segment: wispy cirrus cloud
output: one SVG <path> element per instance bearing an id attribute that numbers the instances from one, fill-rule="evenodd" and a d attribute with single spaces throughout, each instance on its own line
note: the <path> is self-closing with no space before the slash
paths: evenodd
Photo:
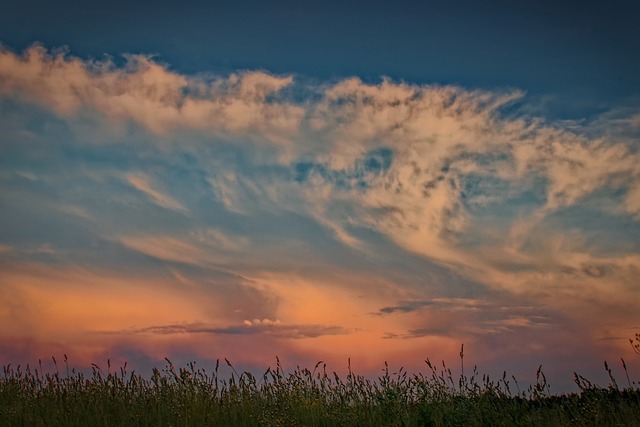
<path id="1" fill-rule="evenodd" d="M 160 192 L 157 190 L 151 187 L 148 177 L 138 174 L 136 175 L 128 175 L 127 180 L 133 187 L 149 196 L 154 202 L 160 206 L 165 208 L 183 212 L 188 211 L 183 205 L 169 196 Z"/>
<path id="2" fill-rule="evenodd" d="M 171 71 L 144 55 L 126 55 L 127 62 L 121 69 L 108 59 L 101 61 L 85 61 L 69 56 L 65 52 L 51 53 L 41 46 L 34 45 L 21 55 L 5 50 L 0 51 L 0 90 L 46 106 L 62 116 L 76 114 L 87 107 L 116 120 L 133 121 L 158 134 L 178 127 L 211 130 L 224 133 L 247 132 L 254 131 L 273 136 L 295 130 L 302 114 L 300 107 L 285 103 L 268 103 L 267 98 L 291 83 L 291 77 L 277 77 L 261 72 L 251 72 L 208 81 L 204 79 L 188 78 Z"/>
<path id="3" fill-rule="evenodd" d="M 330 83 L 313 84 L 262 72 L 240 72 L 224 77 L 183 75 L 147 56 L 128 55 L 123 62 L 85 60 L 35 46 L 22 53 L 0 51 L 0 93 L 4 133 L 0 166 L 1 202 L 0 260 L 21 273 L 2 273 L 3 287 L 24 293 L 2 293 L 4 307 L 40 307 L 49 297 L 60 327 L 86 339 L 89 333 L 72 328 L 75 324 L 99 325 L 100 314 L 115 316 L 105 305 L 61 315 L 56 308 L 71 300 L 80 307 L 92 299 L 117 302 L 109 287 L 136 287 L 135 300 L 122 311 L 136 322 L 116 318 L 105 331 L 129 331 L 126 345 L 137 346 L 131 336 L 145 336 L 146 343 L 187 341 L 198 349 L 196 336 L 227 344 L 247 334 L 267 349 L 276 340 L 290 352 L 347 354 L 416 355 L 427 347 L 456 354 L 460 339 L 484 349 L 489 359 L 511 341 L 520 354 L 555 349 L 561 341 L 597 343 L 602 336 L 623 336 L 627 323 L 637 322 L 640 222 L 640 158 L 634 130 L 638 113 L 633 110 L 610 112 L 589 120 L 568 122 L 530 115 L 523 90 L 474 90 L 455 86 L 421 85 L 384 79 L 374 84 L 353 78 Z M 178 303 L 171 317 L 159 316 L 151 308 L 138 317 L 130 309 L 146 299 L 167 311 L 173 297 Z M 10 333 L 24 337 L 40 318 L 37 310 L 26 310 Z M 133 274 L 137 279 L 103 273 L 119 269 Z M 0 313 L 7 321 L 21 311 L 12 308 Z M 537 348 L 530 340 L 547 333 Z M 64 334 L 51 335 L 60 342 L 70 339 Z M 161 283 L 162 292 L 155 294 L 153 283 Z"/>

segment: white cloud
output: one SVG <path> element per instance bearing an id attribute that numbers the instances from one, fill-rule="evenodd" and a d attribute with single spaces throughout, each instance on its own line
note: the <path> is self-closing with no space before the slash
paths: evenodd
<path id="1" fill-rule="evenodd" d="M 281 323 L 280 319 L 272 320 L 266 318 L 261 320 L 256 318 L 257 319 L 249 320 L 245 320 L 243 321 L 243 325 L 248 326 L 269 326 L 280 325 Z"/>
<path id="2" fill-rule="evenodd" d="M 156 133 L 164 133 L 175 128 L 191 128 L 222 134 L 243 132 L 260 134 L 261 139 L 284 141 L 297 127 L 304 113 L 301 108 L 291 104 L 265 102 L 268 96 L 274 94 L 292 82 L 292 77 L 277 77 L 261 72 L 250 72 L 207 81 L 188 78 L 171 71 L 142 55 L 128 55 L 126 66 L 118 68 L 110 61 L 86 61 L 60 53 L 51 55 L 42 46 L 32 46 L 20 56 L 6 50 L 0 52 L 0 93 L 21 97 L 48 107 L 63 116 L 71 116 L 86 108 L 94 110 L 116 120 L 133 121 Z"/>
<path id="3" fill-rule="evenodd" d="M 635 215 L 637 219 L 640 219 L 640 184 L 636 183 L 636 184 L 628 190 L 625 200 L 625 207 L 626 211 Z"/>
<path id="4" fill-rule="evenodd" d="M 169 196 L 153 188 L 150 183 L 150 179 L 146 176 L 138 173 L 139 174 L 131 174 L 127 176 L 127 180 L 133 187 L 149 196 L 157 205 L 172 210 L 183 212 L 187 212 L 187 209 L 180 203 Z"/>
<path id="5" fill-rule="evenodd" d="M 206 264 L 208 259 L 206 252 L 190 241 L 170 236 L 122 236 L 115 239 L 128 248 L 129 248 L 147 255 L 166 261 L 197 265 Z"/>
<path id="6" fill-rule="evenodd" d="M 295 85 L 291 77 L 280 77 L 261 72 L 246 72 L 219 78 L 186 77 L 143 56 L 131 56 L 124 67 L 49 53 L 37 46 L 20 56 L 7 51 L 0 52 L 0 93 L 43 105 L 64 118 L 79 116 L 88 109 L 113 121 L 138 123 L 154 142 L 159 133 L 175 137 L 175 143 L 159 150 L 156 157 L 180 162 L 178 154 L 188 153 L 196 159 L 184 169 L 198 177 L 169 187 L 159 172 L 152 177 L 131 170 L 124 179 L 156 205 L 188 214 L 191 224 L 160 231 L 142 222 L 131 235 L 116 233 L 115 242 L 158 259 L 204 269 L 216 267 L 257 281 L 278 271 L 276 279 L 263 280 L 282 303 L 274 313 L 287 324 L 324 324 L 336 311 L 336 295 L 341 296 L 340 317 L 331 318 L 331 325 L 350 321 L 352 314 L 374 312 L 387 295 L 378 289 L 387 286 L 400 294 L 432 291 L 403 282 L 389 286 L 390 279 L 380 280 L 361 301 L 334 282 L 329 287 L 302 266 L 291 266 L 303 256 L 282 242 L 283 224 L 268 219 L 296 215 L 320 225 L 341 245 L 330 246 L 369 260 L 379 250 L 379 259 L 398 249 L 404 257 L 408 251 L 473 281 L 478 295 L 493 291 L 521 297 L 594 326 L 594 313 L 620 323 L 637 301 L 637 250 L 629 241 L 619 244 L 611 254 L 588 239 L 589 227 L 605 230 L 640 218 L 640 155 L 628 138 L 602 132 L 608 121 L 597 122 L 598 133 L 581 122 L 555 123 L 503 111 L 505 105 L 524 98 L 520 91 L 491 92 L 448 86 L 423 86 L 386 80 L 374 85 L 351 78 L 317 90 L 320 99 L 292 100 L 282 90 Z M 581 225 L 575 217 L 557 218 L 572 208 L 579 210 L 595 196 L 607 198 L 606 220 Z M 479 325 L 482 332 L 541 326 L 529 317 L 517 313 Z M 81 197 L 64 203 L 75 217 L 91 215 L 92 223 L 100 223 L 101 211 L 82 205 Z M 436 331 L 404 323 L 395 326 L 398 332 L 416 327 L 416 336 Z M 616 119 L 627 128 L 637 125 L 638 112 Z M 174 189 L 190 192 L 193 183 L 207 187 L 195 197 L 184 197 Z M 270 318 L 244 320 L 246 326 L 270 325 Z M 293 229 L 312 246 L 317 235 Z M 226 229 L 226 220 L 243 230 L 241 238 Z M 53 180 L 39 174 L 29 185 L 44 185 Z M 183 129 L 196 130 L 197 137 L 180 138 Z M 432 301 L 446 301 L 454 293 L 430 296 Z M 301 283 L 285 284 L 294 269 Z M 358 328 L 370 323 L 368 317 L 347 326 Z M 320 301 L 310 313 L 308 300 Z M 375 334 L 386 330 L 386 325 L 376 325 Z M 607 301 L 608 307 L 597 307 L 594 301 Z M 443 328 L 455 320 L 447 318 L 440 323 Z M 125 219 L 128 206 L 119 206 Z"/>

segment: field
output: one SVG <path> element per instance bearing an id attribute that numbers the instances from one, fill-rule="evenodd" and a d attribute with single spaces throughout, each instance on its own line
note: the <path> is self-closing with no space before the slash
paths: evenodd
<path id="1" fill-rule="evenodd" d="M 626 377 L 627 386 L 620 386 L 605 363 L 611 381 L 607 387 L 600 387 L 575 374 L 580 393 L 551 395 L 544 373 L 538 368 L 536 384 L 521 391 L 515 378 L 505 374 L 496 380 L 474 372 L 455 378 L 444 363 L 437 365 L 426 359 L 425 374 L 410 374 L 403 370 L 391 373 L 386 365 L 380 378 L 372 381 L 350 371 L 342 378 L 320 362 L 311 370 L 299 368 L 286 374 L 279 362 L 258 378 L 248 372 L 238 373 L 226 359 L 222 363 L 227 363 L 233 372 L 225 380 L 219 377 L 219 362 L 211 373 L 195 367 L 195 362 L 177 370 L 169 360 L 163 369 L 154 369 L 152 376 L 146 378 L 122 367 L 113 371 L 109 363 L 106 373 L 96 365 L 88 376 L 69 369 L 65 355 L 63 371 L 43 374 L 41 363 L 36 369 L 5 366 L 0 381 L 0 426 L 352 426 L 640 426 L 640 385 Z"/>

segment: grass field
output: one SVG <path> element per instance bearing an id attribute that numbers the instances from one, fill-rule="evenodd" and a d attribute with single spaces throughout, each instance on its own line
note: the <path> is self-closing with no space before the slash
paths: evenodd
<path id="1" fill-rule="evenodd" d="M 575 374 L 580 393 L 551 395 L 544 373 L 539 369 L 536 384 L 521 391 L 515 378 L 504 375 L 496 380 L 474 372 L 455 378 L 444 363 L 437 366 L 426 359 L 426 374 L 410 374 L 403 370 L 391 373 L 387 367 L 376 381 L 350 372 L 342 378 L 320 362 L 312 370 L 299 368 L 286 374 L 278 362 L 275 369 L 268 369 L 259 379 L 247 372 L 238 373 L 225 358 L 233 373 L 225 379 L 219 377 L 219 362 L 210 373 L 191 364 L 177 370 L 169 360 L 163 369 L 154 369 L 151 377 L 146 378 L 122 367 L 112 372 L 110 364 L 106 373 L 94 364 L 92 374 L 86 375 L 69 370 L 65 356 L 63 372 L 43 373 L 41 364 L 38 368 L 4 367 L 0 385 L 0 426 L 339 426 L 640 426 L 640 386 L 626 377 L 627 385 L 620 387 L 605 362 L 611 381 L 607 387 L 600 387 Z"/>

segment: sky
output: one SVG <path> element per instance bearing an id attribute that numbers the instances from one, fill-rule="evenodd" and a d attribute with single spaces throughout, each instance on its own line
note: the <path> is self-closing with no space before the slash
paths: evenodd
<path id="1" fill-rule="evenodd" d="M 323 359 L 336 371 L 345 370 L 349 357 L 355 372 L 376 375 L 387 360 L 392 367 L 424 372 L 426 357 L 457 367 L 460 348 L 464 342 L 465 364 L 499 376 L 504 370 L 527 382 L 541 364 L 556 391 L 570 390 L 573 371 L 606 384 L 605 359 L 620 376 L 619 358 L 625 358 L 631 374 L 640 377 L 640 360 L 628 344 L 640 327 L 640 30 L 635 21 L 640 5 L 630 1 L 595 2 L 500 1 L 350 2 L 130 2 L 66 2 L 25 1 L 4 6 L 0 18 L 0 339 L 0 364 L 24 364 L 65 354 L 76 367 L 111 360 L 147 369 L 168 357 L 178 364 L 195 360 L 205 365 L 225 357 L 244 369 L 265 369 L 279 357 L 286 367 L 311 366 Z"/>

